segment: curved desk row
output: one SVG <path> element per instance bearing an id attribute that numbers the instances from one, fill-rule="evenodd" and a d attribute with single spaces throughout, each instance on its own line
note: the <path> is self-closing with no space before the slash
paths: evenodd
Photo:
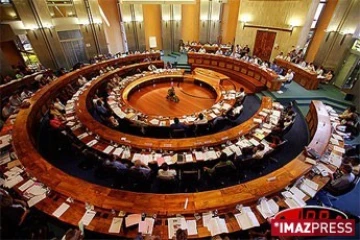
<path id="1" fill-rule="evenodd" d="M 318 89 L 319 84 L 320 80 L 317 76 L 316 72 L 310 72 L 305 70 L 299 66 L 291 62 L 283 60 L 284 59 L 275 59 L 275 63 L 279 66 L 286 69 L 290 69 L 295 72 L 294 76 L 294 80 L 307 90 L 314 90 Z"/>
<path id="2" fill-rule="evenodd" d="M 167 239 L 167 218 L 181 213 L 188 219 L 193 219 L 193 213 L 201 213 L 217 209 L 220 216 L 225 218 L 230 233 L 241 230 L 233 214 L 237 204 L 250 205 L 260 222 L 266 221 L 256 210 L 255 206 L 258 199 L 264 196 L 275 198 L 281 207 L 287 207 L 281 198 L 279 192 L 305 174 L 313 167 L 304 162 L 305 157 L 302 153 L 284 167 L 257 179 L 235 186 L 217 190 L 205 192 L 184 194 L 153 194 L 135 193 L 111 189 L 86 182 L 70 176 L 54 167 L 42 158 L 30 141 L 26 128 L 22 127 L 23 133 L 18 133 L 20 127 L 16 121 L 14 128 L 13 143 L 17 154 L 29 174 L 36 177 L 52 189 L 52 193 L 44 200 L 36 205 L 38 209 L 50 215 L 70 196 L 75 200 L 70 206 L 70 210 L 64 213 L 59 220 L 76 226 L 84 213 L 84 203 L 94 204 L 97 215 L 86 229 L 102 233 L 107 233 L 112 219 L 111 210 L 122 211 L 129 213 L 138 213 L 157 214 L 153 235 L 159 235 L 163 239 Z M 207 237 L 210 233 L 199 220 L 197 224 L 198 234 L 195 238 Z M 137 229 L 131 228 L 123 228 L 118 236 L 134 237 L 137 233 Z M 329 178 L 318 175 L 311 179 L 323 187 Z M 316 144 L 314 139 L 309 145 L 320 153 L 325 151 L 326 146 Z M 331 127 L 327 125 L 318 129 L 320 134 L 331 132 Z M 26 116 L 26 109 L 19 113 L 18 118 Z M 314 102 L 315 106 L 322 107 L 322 103 Z M 187 208 L 183 209 L 186 198 L 188 202 Z M 269 179 L 275 179 L 269 184 Z M 317 116 L 312 116 L 317 120 Z"/>
<path id="3" fill-rule="evenodd" d="M 35 81 L 35 77 L 41 74 L 46 75 L 52 73 L 52 70 L 45 70 L 43 71 L 34 73 L 34 74 L 24 76 L 23 78 L 19 79 L 15 79 L 7 83 L 0 85 L 0 95 L 2 99 L 9 96 L 14 93 L 18 91 L 21 91 L 21 88 L 26 87 L 30 87 Z"/>
<path id="4" fill-rule="evenodd" d="M 270 69 L 265 70 L 261 68 L 257 65 L 233 58 L 221 55 L 207 54 L 196 53 L 188 52 L 188 62 L 193 69 L 197 67 L 206 68 L 222 73 L 228 76 L 233 80 L 237 81 L 242 84 L 253 92 L 259 92 L 267 88 L 272 91 L 276 91 L 280 89 L 282 83 L 276 79 L 278 79 L 278 75 Z"/>
<path id="5" fill-rule="evenodd" d="M 239 185 L 207 192 L 181 194 L 153 194 L 137 193 L 112 189 L 89 183 L 80 179 L 70 176 L 50 164 L 38 153 L 34 139 L 37 124 L 40 120 L 42 106 L 53 98 L 59 90 L 80 74 L 84 74 L 90 67 L 66 75 L 38 92 L 30 100 L 31 106 L 27 109 L 22 109 L 18 114 L 12 131 L 13 137 L 12 144 L 20 161 L 26 168 L 26 172 L 51 188 L 52 192 L 49 196 L 35 206 L 39 209 L 50 215 L 62 204 L 67 197 L 73 198 L 75 202 L 70 204 L 70 209 L 59 218 L 62 221 L 76 226 L 84 213 L 84 203 L 95 205 L 96 216 L 86 228 L 90 230 L 102 233 L 107 233 L 112 220 L 111 209 L 118 211 L 122 210 L 131 213 L 138 213 L 157 214 L 153 235 L 158 235 L 163 239 L 167 239 L 167 218 L 182 213 L 187 219 L 194 219 L 193 213 L 201 213 L 217 209 L 220 216 L 224 217 L 230 233 L 241 230 L 233 214 L 237 204 L 250 205 L 261 223 L 265 221 L 256 210 L 255 206 L 258 199 L 264 196 L 271 197 L 275 196 L 279 198 L 278 204 L 286 208 L 278 193 L 305 174 L 313 167 L 304 162 L 305 157 L 303 153 L 299 154 L 296 158 L 282 168 L 262 177 Z M 201 238 L 210 236 L 209 230 L 198 221 L 198 235 L 189 237 Z M 137 229 L 131 228 L 123 229 L 118 235 L 133 238 L 137 233 Z M 331 125 L 327 124 L 323 127 L 317 129 L 314 136 L 318 136 L 317 131 L 321 131 L 321 135 L 328 136 L 331 132 Z M 326 146 L 313 141 L 309 144 L 320 153 L 325 152 Z M 320 176 L 316 176 L 312 179 L 318 183 L 321 189 L 329 179 Z M 325 107 L 319 102 L 314 102 L 316 112 Z M 17 188 L 22 185 L 24 181 L 15 186 Z M 185 201 L 189 202 L 184 210 Z M 330 140 L 323 138 L 324 143 Z M 268 179 L 273 179 L 270 185 Z M 262 107 L 266 104 L 263 99 Z M 28 176 L 24 176 L 26 182 Z"/>

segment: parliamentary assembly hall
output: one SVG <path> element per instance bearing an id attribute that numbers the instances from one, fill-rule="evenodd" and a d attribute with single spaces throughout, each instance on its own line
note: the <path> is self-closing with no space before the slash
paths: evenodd
<path id="1" fill-rule="evenodd" d="M 0 0 L 0 201 L 0 239 L 133 239 L 137 240 L 234 239 L 360 239 L 360 135 L 360 0 L 67 0 Z"/>

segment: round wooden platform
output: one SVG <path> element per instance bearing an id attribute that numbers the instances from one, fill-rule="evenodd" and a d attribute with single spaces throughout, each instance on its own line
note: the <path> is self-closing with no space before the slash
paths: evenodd
<path id="1" fill-rule="evenodd" d="M 180 101 L 177 103 L 170 101 L 166 99 L 167 91 L 171 87 L 171 83 L 158 83 L 154 86 L 147 86 L 142 88 L 138 91 L 131 94 L 128 101 L 133 108 L 147 115 L 169 116 L 172 117 L 192 114 L 204 110 L 209 109 L 215 102 L 216 97 L 214 93 L 207 88 L 202 87 L 196 84 L 187 82 L 183 82 L 179 84 L 174 83 L 175 94 L 179 97 Z"/>

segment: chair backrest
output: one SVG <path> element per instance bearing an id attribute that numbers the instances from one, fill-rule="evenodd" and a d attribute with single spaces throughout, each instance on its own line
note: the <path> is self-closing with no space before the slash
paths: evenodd
<path id="1" fill-rule="evenodd" d="M 172 129 L 171 132 L 171 137 L 174 138 L 181 138 L 186 137 L 186 133 L 185 129 L 180 128 L 178 129 Z"/>
<path id="2" fill-rule="evenodd" d="M 233 175 L 236 171 L 236 170 L 229 165 L 222 165 L 224 166 L 219 166 L 215 168 L 215 173 L 216 177 L 228 177 Z"/>
<path id="3" fill-rule="evenodd" d="M 336 196 L 340 196 L 348 193 L 352 191 L 356 187 L 360 180 L 360 177 L 358 176 L 356 176 L 354 180 L 350 183 L 348 187 L 340 191 L 328 191 L 332 194 L 330 195 Z"/>
<path id="4" fill-rule="evenodd" d="M 181 171 L 181 180 L 185 182 L 190 182 L 194 181 L 195 182 L 199 180 L 200 178 L 199 171 L 197 170 L 183 170 L 185 171 Z"/>

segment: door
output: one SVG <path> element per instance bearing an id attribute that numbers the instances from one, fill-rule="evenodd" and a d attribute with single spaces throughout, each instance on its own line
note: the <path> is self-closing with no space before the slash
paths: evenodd
<path id="1" fill-rule="evenodd" d="M 275 40 L 276 36 L 276 32 L 272 32 L 260 30 L 257 31 L 257 32 L 253 54 L 262 59 L 262 60 L 269 61 Z"/>

